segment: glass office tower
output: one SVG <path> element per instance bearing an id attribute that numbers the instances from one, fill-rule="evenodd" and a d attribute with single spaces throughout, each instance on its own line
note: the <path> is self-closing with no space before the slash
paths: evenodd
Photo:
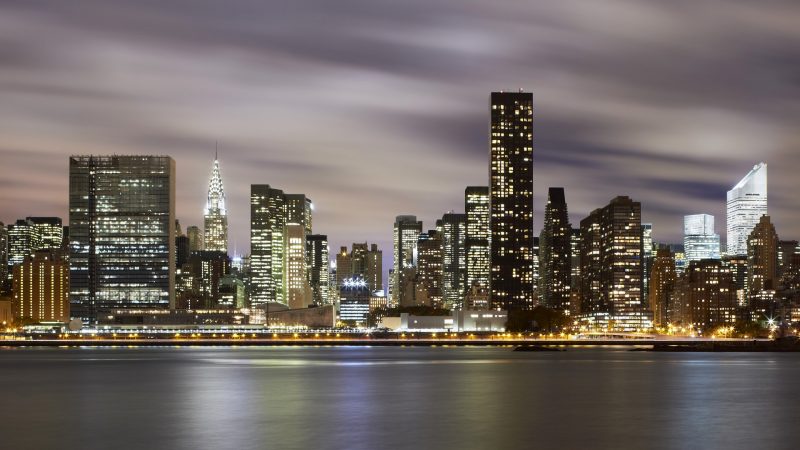
<path id="1" fill-rule="evenodd" d="M 69 204 L 70 250 L 70 292 L 71 316 L 95 324 L 99 311 L 106 309 L 133 308 L 141 309 L 174 307 L 175 251 L 175 161 L 169 156 L 76 156 L 70 157 Z"/>
<path id="2" fill-rule="evenodd" d="M 696 214 L 684 216 L 684 251 L 686 260 L 690 262 L 705 259 L 720 259 L 720 236 L 714 232 L 714 216 L 707 214 Z"/>
<path id="3" fill-rule="evenodd" d="M 727 255 L 747 255 L 747 238 L 762 216 L 768 214 L 767 169 L 767 164 L 762 162 L 757 165 L 727 193 Z"/>

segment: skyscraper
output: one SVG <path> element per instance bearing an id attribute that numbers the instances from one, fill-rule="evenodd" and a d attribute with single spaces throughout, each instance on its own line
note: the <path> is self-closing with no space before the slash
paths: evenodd
<path id="1" fill-rule="evenodd" d="M 285 260 L 286 274 L 286 296 L 288 306 L 292 309 L 306 308 L 311 302 L 311 291 L 308 278 L 308 272 L 306 264 L 307 258 L 305 246 L 306 242 L 306 235 L 304 225 L 297 223 L 288 223 L 286 226 L 284 247 L 286 262 Z"/>
<path id="2" fill-rule="evenodd" d="M 4 224 L 0 221 L 0 297 L 7 291 L 9 275 L 8 271 L 9 269 L 8 260 L 8 230 Z"/>
<path id="3" fill-rule="evenodd" d="M 409 291 L 408 286 L 413 281 L 416 264 L 416 257 L 415 257 L 417 241 L 418 237 L 422 231 L 422 222 L 417 220 L 416 216 L 410 215 L 401 215 L 396 217 L 393 232 L 393 288 L 391 301 L 393 305 L 405 304 L 404 296 L 413 297 L 413 293 Z"/>
<path id="4" fill-rule="evenodd" d="M 27 217 L 26 220 L 30 222 L 38 231 L 39 242 L 36 250 L 45 250 L 49 249 L 58 250 L 62 248 L 64 236 L 64 229 L 61 218 L 57 217 Z"/>
<path id="5" fill-rule="evenodd" d="M 309 280 L 311 291 L 311 301 L 317 305 L 323 305 L 331 303 L 329 299 L 329 285 L 330 281 L 329 262 L 329 247 L 327 235 L 306 235 L 306 242 L 307 261 L 309 261 Z"/>
<path id="6" fill-rule="evenodd" d="M 747 285 L 749 290 L 748 296 L 750 300 L 766 291 L 776 290 L 778 286 L 778 246 L 779 240 L 774 226 L 771 222 L 770 216 L 761 216 L 758 223 L 753 229 L 749 236 L 747 243 L 748 271 L 748 281 Z"/>
<path id="7" fill-rule="evenodd" d="M 417 244 L 417 256 L 418 254 L 413 296 L 408 294 L 400 305 L 405 306 L 425 305 L 429 306 L 442 307 L 444 303 L 442 293 L 443 246 L 442 231 L 436 229 L 419 234 Z"/>
<path id="8" fill-rule="evenodd" d="M 642 228 L 642 302 L 644 306 L 647 306 L 649 291 L 649 283 L 651 270 L 653 262 L 653 223 L 643 223 Z"/>
<path id="9" fill-rule="evenodd" d="M 762 162 L 757 165 L 727 193 L 727 255 L 747 255 L 747 240 L 750 233 L 759 221 L 762 216 L 768 214 L 768 191 L 767 164 Z"/>
<path id="10" fill-rule="evenodd" d="M 445 213 L 441 220 L 442 256 L 442 293 L 445 306 L 450 309 L 463 307 L 463 301 L 467 288 L 466 281 L 467 277 L 466 256 L 466 214 Z"/>
<path id="11" fill-rule="evenodd" d="M 8 227 L 8 264 L 10 269 L 15 265 L 20 264 L 24 261 L 25 257 L 29 256 L 41 247 L 41 238 L 40 229 L 29 219 L 20 219 Z"/>
<path id="12" fill-rule="evenodd" d="M 665 246 L 659 248 L 656 253 L 652 267 L 649 286 L 650 287 L 648 304 L 654 315 L 654 324 L 657 326 L 667 326 L 670 322 L 670 314 L 672 307 L 673 294 L 676 280 L 675 263 L 675 259 L 674 254 L 669 247 Z"/>
<path id="13" fill-rule="evenodd" d="M 582 312 L 602 312 L 610 314 L 619 329 L 626 329 L 646 327 L 646 321 L 642 313 L 642 278 L 643 274 L 642 249 L 641 204 L 627 197 L 622 196 L 614 198 L 606 207 L 594 211 L 581 222 L 582 238 L 581 272 L 584 282 L 582 288 Z"/>
<path id="14" fill-rule="evenodd" d="M 539 242 L 540 281 L 539 285 L 542 301 L 549 307 L 570 312 L 571 258 L 571 251 L 572 229 L 569 221 L 564 189 L 559 187 L 550 187 L 548 194 L 548 201 L 545 208 L 544 223 Z"/>
<path id="15" fill-rule="evenodd" d="M 487 186 L 471 186 L 466 188 L 465 193 L 466 237 L 465 244 L 466 248 L 467 278 L 467 288 L 478 285 L 486 289 L 489 284 L 489 257 L 490 253 L 489 242 L 489 190 Z"/>
<path id="16" fill-rule="evenodd" d="M 284 194 L 286 214 L 286 223 L 296 223 L 302 225 L 303 229 L 306 234 L 312 234 L 312 225 L 313 203 L 305 194 Z"/>
<path id="17" fill-rule="evenodd" d="M 186 235 L 188 239 L 189 243 L 189 253 L 200 251 L 205 249 L 203 232 L 196 226 L 189 226 L 186 231 Z"/>
<path id="18" fill-rule="evenodd" d="M 215 157 L 209 184 L 207 202 L 204 214 L 204 234 L 205 250 L 210 251 L 217 251 L 227 253 L 228 249 L 228 231 L 227 212 L 225 204 L 225 195 L 220 171 L 219 160 Z"/>
<path id="19" fill-rule="evenodd" d="M 736 323 L 736 285 L 732 272 L 721 260 L 701 260 L 690 262 L 684 273 L 677 279 L 671 311 L 671 320 L 678 323 L 695 329 L 706 330 L 718 326 Z"/>
<path id="20" fill-rule="evenodd" d="M 256 305 L 271 302 L 286 303 L 285 296 L 284 273 L 284 235 L 286 223 L 284 196 L 283 191 L 272 188 L 268 185 L 251 185 L 251 213 L 250 217 L 251 237 L 251 304 Z"/>
<path id="21" fill-rule="evenodd" d="M 684 216 L 684 252 L 688 262 L 705 259 L 720 259 L 720 236 L 714 232 L 714 216 L 706 214 L 696 214 Z"/>
<path id="22" fill-rule="evenodd" d="M 505 309 L 529 309 L 534 306 L 533 203 L 533 134 L 532 130 L 533 110 L 531 93 L 492 92 L 490 102 L 490 289 L 490 300 L 493 307 Z"/>
<path id="23" fill-rule="evenodd" d="M 96 322 L 98 310 L 126 308 L 167 308 L 175 305 L 175 161 L 167 156 L 116 156 L 74 156 L 70 158 L 69 216 L 70 236 L 70 298 L 72 315 L 85 321 Z"/>

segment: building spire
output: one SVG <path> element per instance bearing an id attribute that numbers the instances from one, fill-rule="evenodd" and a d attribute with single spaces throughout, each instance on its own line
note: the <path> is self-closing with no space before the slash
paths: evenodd
<path id="1" fill-rule="evenodd" d="M 204 215 L 205 231 L 205 238 L 206 250 L 219 251 L 227 252 L 227 213 L 225 205 L 225 196 L 218 157 L 218 143 L 215 147 L 215 159 L 213 163 L 211 176 L 209 181 L 207 202 Z"/>

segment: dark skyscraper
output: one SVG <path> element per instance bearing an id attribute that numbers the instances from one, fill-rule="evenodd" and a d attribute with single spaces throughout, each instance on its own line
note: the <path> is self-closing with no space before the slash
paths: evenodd
<path id="1" fill-rule="evenodd" d="M 572 229 L 569 221 L 564 189 L 550 187 L 548 194 L 548 201 L 545 209 L 543 230 L 540 235 L 540 282 L 539 286 L 543 302 L 549 307 L 566 311 L 570 311 L 571 257 L 571 247 Z"/>
<path id="2" fill-rule="evenodd" d="M 309 262 L 309 283 L 311 290 L 311 302 L 317 305 L 324 305 L 329 303 L 329 284 L 330 280 L 329 263 L 329 248 L 327 235 L 306 235 L 306 245 L 307 259 Z"/>
<path id="3" fill-rule="evenodd" d="M 664 246 L 657 249 L 650 274 L 650 278 L 648 298 L 648 303 L 654 315 L 654 325 L 661 327 L 666 327 L 671 321 L 670 313 L 673 307 L 672 303 L 676 280 L 675 263 L 675 256 L 668 246 Z"/>
<path id="4" fill-rule="evenodd" d="M 175 161 L 168 156 L 72 156 L 70 160 L 69 218 L 70 236 L 70 298 L 73 316 L 91 322 L 96 322 L 98 310 L 126 308 L 166 308 L 174 306 L 175 278 Z"/>
<path id="5" fill-rule="evenodd" d="M 490 117 L 490 297 L 492 306 L 507 309 L 529 309 L 534 306 L 533 203 L 533 188 L 532 93 L 494 92 L 491 94 Z"/>
<path id="6" fill-rule="evenodd" d="M 752 301 L 754 297 L 762 295 L 763 291 L 777 290 L 778 272 L 778 247 L 779 241 L 778 236 L 769 216 L 763 215 L 760 219 L 747 238 L 748 272 L 748 279 L 749 297 Z"/>
<path id="7" fill-rule="evenodd" d="M 581 291 L 582 313 L 607 313 L 617 329 L 638 329 L 649 325 L 643 315 L 642 300 L 642 279 L 643 273 L 642 246 L 641 205 L 627 197 L 615 197 L 606 207 L 594 211 L 581 222 L 582 243 L 581 250 L 581 272 L 583 281 Z"/>

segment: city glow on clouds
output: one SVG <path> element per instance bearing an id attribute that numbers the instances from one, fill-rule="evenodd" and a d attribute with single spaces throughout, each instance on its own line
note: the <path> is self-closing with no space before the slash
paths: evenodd
<path id="1" fill-rule="evenodd" d="M 28 215 L 67 215 L 68 154 L 170 154 L 178 163 L 177 212 L 183 226 L 201 225 L 215 142 L 220 141 L 220 162 L 227 195 L 231 250 L 247 251 L 250 183 L 266 183 L 290 193 L 306 193 L 315 203 L 314 230 L 330 236 L 332 247 L 366 240 L 379 243 L 389 261 L 394 215 L 417 214 L 428 228 L 447 210 L 463 211 L 463 188 L 488 183 L 488 97 L 491 90 L 523 88 L 534 92 L 536 223 L 539 230 L 548 186 L 565 186 L 572 224 L 621 193 L 643 202 L 643 220 L 654 223 L 655 241 L 680 241 L 683 214 L 710 213 L 717 217 L 717 231 L 724 235 L 725 192 L 761 159 L 770 164 L 770 209 L 782 238 L 800 238 L 800 225 L 793 215 L 800 205 L 796 195 L 800 145 L 797 125 L 800 109 L 800 3 L 791 1 L 628 1 L 411 0 L 400 2 L 358 0 L 270 2 L 193 0 L 175 1 L 9 1 L 0 6 L 0 219 L 6 223 Z"/>

